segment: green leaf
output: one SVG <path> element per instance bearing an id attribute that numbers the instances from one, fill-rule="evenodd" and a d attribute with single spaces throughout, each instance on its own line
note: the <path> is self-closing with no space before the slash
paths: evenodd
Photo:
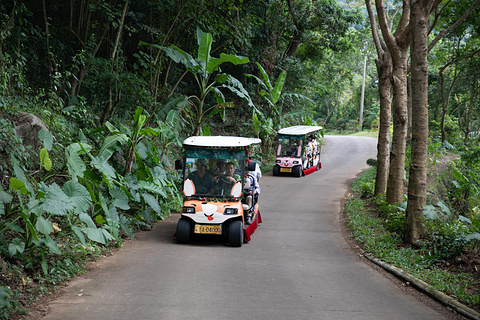
<path id="1" fill-rule="evenodd" d="M 209 126 L 205 126 L 202 131 L 202 135 L 205 136 L 211 136 L 211 131 Z"/>
<path id="2" fill-rule="evenodd" d="M 14 176 L 20 180 L 24 182 L 27 188 L 30 193 L 33 193 L 33 189 L 28 189 L 28 181 L 22 168 L 18 160 L 12 155 L 11 158 L 12 165 L 14 170 Z"/>
<path id="3" fill-rule="evenodd" d="M 102 217 L 104 216 L 98 215 L 95 218 L 95 220 L 96 224 L 101 225 L 105 224 L 106 222 L 106 220 Z"/>
<path id="4" fill-rule="evenodd" d="M 49 157 L 48 151 L 46 148 L 42 148 L 40 151 L 40 157 L 41 163 L 46 170 L 49 171 L 50 171 L 52 167 L 52 163 Z"/>
<path id="5" fill-rule="evenodd" d="M 86 169 L 86 166 L 84 162 L 81 158 L 79 154 L 80 149 L 77 149 L 78 144 L 75 145 L 71 145 L 66 148 L 67 168 L 71 175 L 73 180 L 77 181 L 77 176 L 82 177 L 84 177 L 84 173 Z"/>
<path id="6" fill-rule="evenodd" d="M 260 121 L 258 117 L 257 113 L 253 113 L 252 120 L 252 125 L 253 123 L 254 130 L 257 136 L 259 135 L 261 122 Z"/>
<path id="7" fill-rule="evenodd" d="M 437 209 L 432 205 L 427 205 L 423 206 L 423 213 L 425 218 L 432 220 L 438 219 Z"/>
<path id="8" fill-rule="evenodd" d="M 23 253 L 25 248 L 25 243 L 18 238 L 14 238 L 9 244 L 8 248 L 9 252 L 11 255 L 15 255 L 17 253 Z"/>
<path id="9" fill-rule="evenodd" d="M 47 275 L 48 273 L 48 265 L 45 257 L 43 254 L 42 259 L 41 265 L 42 269 L 42 270 L 44 273 L 44 275 Z"/>
<path id="10" fill-rule="evenodd" d="M 199 66 L 198 62 L 189 54 L 177 47 L 173 45 L 172 44 L 169 48 L 161 46 L 155 45 L 151 45 L 154 47 L 162 50 L 165 51 L 166 55 L 171 58 L 174 62 L 178 63 L 182 63 L 187 69 L 188 70 L 194 73 L 195 73 Z"/>
<path id="11" fill-rule="evenodd" d="M 156 198 L 150 194 L 146 193 L 142 193 L 142 196 L 145 201 L 151 208 L 151 209 L 155 211 L 156 213 L 161 214 L 161 208 Z"/>
<path id="12" fill-rule="evenodd" d="M 145 136 L 149 136 L 154 137 L 160 135 L 161 132 L 159 128 L 155 128 L 147 127 L 146 128 L 142 128 L 139 133 L 141 135 Z"/>
<path id="13" fill-rule="evenodd" d="M 39 240 L 36 229 L 31 222 L 28 215 L 24 212 L 22 212 L 21 215 L 27 227 L 29 232 L 33 239 L 33 240 L 38 242 Z"/>
<path id="14" fill-rule="evenodd" d="M 43 142 L 45 148 L 49 151 L 52 149 L 53 143 L 53 135 L 48 131 L 44 129 L 41 129 L 38 134 L 38 138 Z"/>
<path id="15" fill-rule="evenodd" d="M 270 81 L 268 74 L 266 73 L 264 69 L 260 64 L 261 63 L 256 62 L 256 64 L 260 71 L 264 79 L 264 82 L 261 82 L 269 89 L 267 90 L 272 91 L 273 89 L 273 88 Z"/>
<path id="16" fill-rule="evenodd" d="M 49 221 L 45 219 L 42 217 L 38 217 L 37 221 L 35 225 L 35 226 L 37 230 L 38 231 L 45 235 L 47 235 L 53 232 L 54 231 L 53 224 Z"/>
<path id="17" fill-rule="evenodd" d="M 407 201 L 403 201 L 405 202 L 400 203 L 398 207 L 397 205 L 397 209 L 403 212 L 405 212 L 407 207 L 407 203 L 408 205 Z"/>
<path id="18" fill-rule="evenodd" d="M 440 201 L 440 202 L 437 203 L 437 206 L 440 207 L 440 211 L 444 214 L 449 216 L 451 215 L 451 211 L 450 210 L 445 204 L 446 203 L 444 203 Z"/>
<path id="19" fill-rule="evenodd" d="M 479 241 L 480 239 L 480 233 L 476 232 L 472 233 L 471 233 L 465 236 L 465 239 L 468 241 L 475 240 Z"/>
<path id="20" fill-rule="evenodd" d="M 54 215 L 65 215 L 75 209 L 74 203 L 62 190 L 59 186 L 55 183 L 49 186 L 44 185 L 42 182 L 39 186 L 39 190 L 45 193 L 44 197 L 40 199 L 40 208 L 45 211 Z"/>
<path id="21" fill-rule="evenodd" d="M 139 142 L 136 147 L 135 149 L 138 154 L 139 155 L 141 159 L 147 159 L 149 151 L 150 151 L 147 147 L 143 142 Z"/>
<path id="22" fill-rule="evenodd" d="M 114 134 L 121 134 L 121 132 L 112 124 L 108 121 L 105 124 L 105 125 L 110 132 Z"/>
<path id="23" fill-rule="evenodd" d="M 227 62 L 233 63 L 234 65 L 243 64 L 250 62 L 249 58 L 241 56 L 230 54 L 221 53 L 219 58 L 209 58 L 211 59 L 207 61 L 207 66 L 206 68 L 208 73 L 212 73 L 214 71 L 218 71 L 219 66 L 224 63 Z"/>
<path id="24" fill-rule="evenodd" d="M 83 229 L 75 226 L 72 226 L 72 230 L 73 230 L 75 234 L 79 239 L 84 246 L 86 246 L 85 238 L 81 230 Z"/>
<path id="25" fill-rule="evenodd" d="M 150 182 L 142 180 L 138 182 L 139 188 L 143 190 L 158 194 L 164 197 L 166 197 L 167 196 L 164 189 L 160 186 L 151 182 Z"/>
<path id="26" fill-rule="evenodd" d="M 107 231 L 103 229 L 93 228 L 81 228 L 81 229 L 87 236 L 90 240 L 106 245 L 107 245 L 109 240 L 114 240 L 113 236 Z"/>
<path id="27" fill-rule="evenodd" d="M 92 228 L 96 228 L 96 226 L 94 222 L 90 216 L 86 213 L 82 213 L 80 214 L 79 215 L 79 219 L 87 225 L 87 227 Z"/>
<path id="28" fill-rule="evenodd" d="M 130 209 L 128 196 L 125 193 L 122 189 L 115 187 L 113 187 L 109 189 L 110 196 L 111 195 L 113 200 L 112 203 L 114 206 L 123 210 L 127 210 Z"/>
<path id="29" fill-rule="evenodd" d="M 279 99 L 285 83 L 286 75 L 286 71 L 282 71 L 277 80 L 275 87 L 272 92 L 272 97 L 271 97 L 273 104 L 276 104 L 277 103 Z"/>
<path id="30" fill-rule="evenodd" d="M 80 155 L 85 154 L 91 151 L 93 147 L 86 143 L 81 142 L 83 143 L 73 143 L 66 148 L 66 152 L 68 150 L 71 154 L 76 153 Z"/>
<path id="31" fill-rule="evenodd" d="M 14 177 L 11 177 L 10 179 L 9 188 L 13 190 L 18 190 L 22 193 L 20 194 L 26 195 L 28 192 L 24 182 Z"/>
<path id="32" fill-rule="evenodd" d="M 0 285 L 0 310 L 4 308 L 10 308 L 12 305 L 11 301 L 12 291 L 7 287 L 2 286 L 4 285 Z"/>
<path id="33" fill-rule="evenodd" d="M 0 185 L 0 202 L 3 203 L 10 203 L 13 198 L 14 197 L 10 194 L 2 190 L 3 189 Z"/>
<path id="34" fill-rule="evenodd" d="M 90 194 L 84 186 L 77 182 L 71 180 L 66 182 L 63 186 L 63 190 L 66 195 L 70 198 L 74 205 L 74 213 L 78 214 L 81 213 L 87 212 L 91 205 L 92 201 Z"/>
<path id="35" fill-rule="evenodd" d="M 465 181 L 466 179 L 466 177 L 461 173 L 457 170 L 453 170 L 452 173 L 455 178 L 460 181 Z"/>
<path id="36" fill-rule="evenodd" d="M 197 58 L 198 60 L 206 63 L 210 60 L 210 56 L 211 46 L 213 41 L 213 37 L 212 34 L 208 33 L 204 33 L 201 29 L 197 28 L 197 39 L 198 47 Z"/>
<path id="37" fill-rule="evenodd" d="M 114 168 L 108 163 L 108 159 L 107 159 L 100 157 L 94 157 L 91 162 L 92 167 L 93 166 L 102 173 L 106 176 L 110 178 L 114 178 L 116 174 L 116 172 Z"/>
<path id="38" fill-rule="evenodd" d="M 46 245 L 50 250 L 52 253 L 60 255 L 62 254 L 61 250 L 59 249 L 57 244 L 53 239 L 48 236 L 46 236 L 44 240 L 44 241 Z"/>
<path id="39" fill-rule="evenodd" d="M 103 159 L 108 160 L 113 154 L 117 149 L 119 147 L 122 145 L 126 144 L 129 140 L 129 138 L 124 134 L 118 134 L 106 137 L 98 154 L 97 157 Z"/>
<path id="40" fill-rule="evenodd" d="M 108 202 L 107 201 L 103 195 L 104 194 L 100 194 L 102 193 L 98 194 L 98 201 L 106 217 L 109 218 L 110 216 L 110 212 L 106 202 Z"/>

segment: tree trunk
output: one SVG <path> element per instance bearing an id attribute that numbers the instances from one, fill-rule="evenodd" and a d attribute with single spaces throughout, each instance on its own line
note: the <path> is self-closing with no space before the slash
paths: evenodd
<path id="1" fill-rule="evenodd" d="M 409 174 L 408 201 L 406 213 L 406 221 L 404 233 L 404 242 L 408 244 L 415 244 L 422 235 L 424 228 L 424 224 L 423 207 L 426 203 L 428 128 L 428 63 L 427 59 L 428 45 L 428 23 L 430 0 L 412 2 L 410 25 L 411 45 L 411 70 L 412 92 L 412 155 Z"/>
<path id="2" fill-rule="evenodd" d="M 392 109 L 393 117 L 393 132 L 392 145 L 390 155 L 390 164 L 386 198 L 389 204 L 398 203 L 403 202 L 405 167 L 405 156 L 407 129 L 408 124 L 407 107 L 407 83 L 406 79 L 407 71 L 407 56 L 408 46 L 396 47 L 396 54 L 392 54 L 393 70 L 393 105 Z"/>
<path id="3" fill-rule="evenodd" d="M 392 111 L 393 115 L 393 131 L 392 146 L 390 156 L 390 163 L 386 197 L 388 203 L 395 203 L 402 202 L 403 198 L 404 171 L 405 161 L 405 145 L 408 119 L 407 118 L 407 92 L 406 88 L 407 62 L 407 54 L 409 46 L 409 40 L 408 28 L 410 12 L 410 6 L 409 1 L 403 0 L 403 10 L 395 35 L 391 33 L 388 22 L 385 10 L 385 6 L 382 0 L 376 0 L 375 5 L 378 17 L 379 24 L 384 40 L 392 59 L 393 105 Z"/>
<path id="4" fill-rule="evenodd" d="M 374 194 L 377 195 L 386 193 L 388 173 L 390 158 L 389 160 L 390 138 L 389 134 L 391 114 L 392 84 L 392 62 L 390 53 L 385 43 L 380 38 L 374 12 L 370 2 L 370 0 L 366 0 L 366 5 L 371 25 L 372 33 L 378 57 L 376 61 L 377 72 L 379 76 L 380 117 L 379 132 L 377 146 L 377 168 Z"/>
<path id="5" fill-rule="evenodd" d="M 390 55 L 387 50 L 376 62 L 379 76 L 379 85 L 380 109 L 380 121 L 377 148 L 377 169 L 374 195 L 386 194 L 388 173 L 390 160 L 389 156 L 390 148 L 390 131 L 391 110 L 392 88 L 392 84 L 391 80 L 392 74 L 392 63 Z"/>
<path id="6" fill-rule="evenodd" d="M 129 0 L 126 0 L 123 7 L 121 16 L 120 21 L 110 57 L 111 61 L 111 75 L 116 73 L 115 67 L 117 58 L 117 52 L 124 26 L 125 17 L 129 2 Z M 113 101 L 113 96 L 118 97 L 121 95 L 117 91 L 114 95 L 113 91 L 116 89 L 116 81 L 110 80 L 109 91 L 109 99 L 107 105 L 104 109 L 101 119 L 101 123 L 103 124 L 113 115 L 114 111 L 114 105 L 116 105 L 118 101 Z"/>

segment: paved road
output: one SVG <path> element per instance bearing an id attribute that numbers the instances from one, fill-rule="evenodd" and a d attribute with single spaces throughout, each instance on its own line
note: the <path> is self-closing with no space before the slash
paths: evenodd
<path id="1" fill-rule="evenodd" d="M 260 201 L 263 223 L 252 236 L 252 241 L 239 248 L 233 248 L 219 242 L 202 241 L 187 245 L 179 245 L 172 238 L 179 215 L 174 215 L 166 221 L 158 224 L 152 231 L 141 233 L 136 241 L 129 243 L 116 254 L 101 261 L 96 268 L 72 282 L 57 299 L 49 303 L 49 313 L 44 319 L 116 319 L 232 319 L 292 320 L 307 319 L 390 319 L 443 319 L 442 315 L 423 304 L 413 296 L 405 294 L 399 287 L 359 259 L 350 249 L 342 235 L 339 217 L 341 201 L 346 191 L 346 182 L 366 167 L 366 159 L 376 156 L 376 140 L 370 138 L 327 136 L 322 151 L 323 170 L 301 178 L 264 176 L 261 181 L 262 191 Z"/>

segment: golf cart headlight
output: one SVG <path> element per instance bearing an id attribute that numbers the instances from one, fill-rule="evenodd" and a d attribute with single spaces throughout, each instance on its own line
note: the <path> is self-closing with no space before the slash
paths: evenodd
<path id="1" fill-rule="evenodd" d="M 224 212 L 225 215 L 237 215 L 238 211 L 238 209 L 236 208 L 226 208 Z"/>
<path id="2" fill-rule="evenodd" d="M 182 213 L 195 213 L 195 209 L 194 207 L 184 206 L 182 209 Z"/>
<path id="3" fill-rule="evenodd" d="M 293 161 L 293 164 L 299 164 L 299 161 Z"/>
<path id="4" fill-rule="evenodd" d="M 276 163 L 281 163 L 281 160 L 276 160 Z"/>

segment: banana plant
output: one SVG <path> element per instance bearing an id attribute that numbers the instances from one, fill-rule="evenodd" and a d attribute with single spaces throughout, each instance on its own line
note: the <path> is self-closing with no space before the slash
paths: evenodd
<path id="1" fill-rule="evenodd" d="M 246 74 L 246 76 L 256 79 L 259 84 L 261 88 L 259 93 L 265 100 L 272 109 L 274 117 L 279 121 L 282 115 L 281 113 L 281 109 L 278 108 L 277 104 L 281 96 L 284 86 L 286 78 L 286 71 L 284 70 L 282 71 L 277 79 L 275 86 L 273 86 L 269 76 L 261 65 L 260 63 L 256 62 L 256 64 L 261 74 L 262 74 L 263 80 L 256 76 L 251 74 Z M 257 110 L 256 112 L 263 116 L 263 114 Z"/>
<path id="2" fill-rule="evenodd" d="M 249 105 L 254 107 L 248 93 L 244 88 L 241 82 L 229 74 L 221 72 L 220 66 L 225 63 L 232 63 L 235 65 L 244 64 L 250 62 L 249 58 L 232 54 L 221 53 L 219 58 L 215 58 L 210 55 L 213 41 L 213 36 L 209 33 L 205 33 L 201 30 L 197 28 L 197 40 L 198 46 L 196 59 L 188 53 L 174 45 L 168 47 L 152 44 L 151 46 L 164 51 L 174 62 L 183 64 L 187 70 L 193 75 L 197 82 L 200 94 L 198 95 L 191 95 L 187 97 L 190 104 L 190 108 L 187 112 L 187 117 L 193 129 L 193 135 L 198 135 L 205 120 L 210 116 L 217 114 L 222 114 L 226 108 L 233 106 L 233 102 L 227 101 L 221 89 L 224 88 L 229 90 L 240 97 L 246 99 Z M 216 104 L 209 106 L 205 105 L 206 99 L 212 92 L 216 99 Z M 148 45 L 147 43 L 142 42 L 141 44 Z"/>

